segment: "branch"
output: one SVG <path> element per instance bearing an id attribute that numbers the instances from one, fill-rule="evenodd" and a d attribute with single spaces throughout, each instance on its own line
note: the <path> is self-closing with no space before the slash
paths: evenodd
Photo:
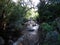
<path id="1" fill-rule="evenodd" d="M 29 10 L 35 7 L 32 7 L 28 9 L 25 11 L 25 13 Z"/>

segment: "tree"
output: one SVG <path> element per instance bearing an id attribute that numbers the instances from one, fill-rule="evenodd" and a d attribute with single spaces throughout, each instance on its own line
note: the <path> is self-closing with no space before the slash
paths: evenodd
<path id="1" fill-rule="evenodd" d="M 58 29 L 57 29 L 57 21 L 55 21 L 56 18 L 60 17 L 60 13 L 59 13 L 60 11 L 59 10 L 60 10 L 60 0 L 40 0 L 40 3 L 38 4 L 38 14 L 39 14 L 39 17 L 37 19 L 40 25 L 40 27 L 42 27 L 42 30 L 40 35 L 42 34 L 42 35 L 47 36 L 44 34 L 49 33 L 50 31 L 54 31 L 57 30 L 58 31 Z M 44 40 L 42 41 L 42 44 L 46 45 L 46 44 L 44 44 Z M 57 41 L 58 45 L 60 41 Z M 42 38 L 40 38 L 43 39 L 44 38 L 45 39 L 45 37 Z M 48 32 L 46 32 L 46 29 Z M 58 25 L 60 24 L 58 23 Z M 46 33 L 44 33 L 45 31 Z M 41 35 L 40 37 L 42 37 Z M 43 31 L 44 30 L 44 32 Z M 50 35 L 48 37 L 49 37 Z M 49 43 L 50 43 L 50 42 Z"/>
<path id="2" fill-rule="evenodd" d="M 24 23 L 25 17 L 24 19 L 26 7 L 24 6 L 23 8 L 20 3 L 16 4 L 10 0 L 0 0 L 0 36 L 4 37 L 6 43 L 8 39 L 7 38 L 11 35 L 12 37 L 12 34 L 14 38 L 14 36 L 18 37 L 20 33 L 19 30 L 20 32 L 20 28 L 22 28 L 22 23 Z M 17 30 L 19 31 L 16 31 Z M 16 33 L 17 33 L 17 34 L 16 35 Z M 6 39 L 7 39 L 7 40 L 6 41 Z"/>
<path id="3" fill-rule="evenodd" d="M 60 1 L 58 0 L 53 0 L 55 1 L 49 0 L 48 0 L 47 4 L 45 0 L 40 0 L 40 2 L 38 6 L 38 11 L 39 15 L 40 19 L 39 17 L 40 22 L 50 22 L 54 20 L 56 18 L 60 16 L 59 9 L 60 11 L 60 2 L 59 4 Z M 59 6 L 59 7 L 58 8 L 58 6 Z"/>

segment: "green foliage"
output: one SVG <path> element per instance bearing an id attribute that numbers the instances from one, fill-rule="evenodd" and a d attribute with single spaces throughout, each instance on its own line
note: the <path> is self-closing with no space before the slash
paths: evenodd
<path id="1" fill-rule="evenodd" d="M 59 20 L 60 20 L 60 19 L 57 21 L 56 22 L 56 18 L 60 17 L 60 12 L 59 14 L 60 10 L 59 12 L 60 8 L 60 0 L 48 0 L 47 4 L 45 4 L 47 3 L 41 0 L 40 1 L 40 3 L 38 5 L 38 10 L 39 16 L 38 21 L 42 22 L 40 23 L 43 30 L 47 31 L 48 32 L 52 31 L 57 30 L 59 34 L 59 30 L 57 28 L 57 25 L 59 25 L 58 27 L 60 27 L 60 26 L 58 22 L 60 22 Z M 60 36 L 59 37 L 60 33 L 58 36 L 58 39 L 59 41 L 57 41 L 57 44 L 60 45 L 60 42 L 59 44 L 60 40 Z M 45 44 L 44 42 L 44 45 L 49 45 L 48 44 L 48 42 Z M 53 43 L 49 44 L 52 45 L 52 44 Z M 44 35 L 44 34 L 43 33 L 43 35 Z"/>
<path id="2" fill-rule="evenodd" d="M 53 31 L 53 27 L 47 23 L 42 23 L 41 25 L 42 29 L 43 29 L 48 32 L 51 31 Z"/>
<path id="3" fill-rule="evenodd" d="M 27 18 L 25 19 L 29 19 L 31 17 L 35 20 L 38 16 L 38 12 L 36 12 L 33 8 L 29 10 L 28 10 L 25 17 Z"/>
<path id="4" fill-rule="evenodd" d="M 60 16 L 60 12 L 59 14 L 60 10 L 59 12 L 60 8 L 60 3 L 50 3 L 52 4 L 47 3 L 47 4 L 40 3 L 40 6 L 38 6 L 38 11 L 40 19 L 45 22 L 53 21 L 55 18 Z M 43 4 L 43 6 L 41 5 Z"/>
<path id="5" fill-rule="evenodd" d="M 15 3 L 11 3 L 7 6 L 6 11 L 6 16 L 9 20 L 13 21 L 13 22 L 18 20 L 22 18 L 24 16 L 25 12 L 24 12 L 26 7 L 22 7 L 21 5 L 17 5 L 17 6 L 13 4 Z M 24 11 L 23 12 L 23 10 L 24 10 Z"/>
<path id="6" fill-rule="evenodd" d="M 18 4 L 16 4 L 14 2 L 12 2 L 12 0 L 0 0 L 0 17 L 1 19 L 0 20 L 2 20 L 2 23 L 1 24 L 5 22 L 7 27 L 11 27 L 12 28 L 12 26 L 9 26 L 13 24 L 13 26 L 16 28 L 16 27 L 18 28 L 17 25 L 20 27 L 22 27 L 22 23 L 26 22 L 24 21 L 25 20 L 25 15 L 26 14 L 25 12 L 27 7 L 28 7 L 24 6 L 22 8 L 21 4 L 18 2 Z M 3 19 L 4 19 L 4 20 Z M 2 26 L 2 25 L 1 26 Z M 19 25 L 20 25 L 20 26 Z"/>
<path id="7" fill-rule="evenodd" d="M 60 42 L 60 35 L 59 33 L 58 39 Z"/>

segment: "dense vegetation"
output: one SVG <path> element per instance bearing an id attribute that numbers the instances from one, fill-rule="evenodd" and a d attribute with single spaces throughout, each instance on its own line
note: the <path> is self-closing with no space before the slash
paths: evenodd
<path id="1" fill-rule="evenodd" d="M 42 37 L 45 38 L 46 34 L 49 35 L 46 33 L 50 33 L 51 31 L 55 31 L 55 29 L 58 33 L 58 39 L 57 43 L 58 41 L 58 45 L 60 45 L 59 41 L 60 43 L 60 0 L 48 0 L 46 4 L 46 1 L 44 0 L 40 0 L 40 3 L 36 6 L 38 7 L 38 11 L 34 11 L 34 7 L 29 8 L 28 6 L 27 8 L 27 3 L 26 5 L 24 1 L 23 3 L 21 2 L 25 0 L 19 0 L 18 3 L 15 3 L 11 0 L 0 0 L 0 36 L 2 36 L 6 41 L 7 42 L 9 38 L 10 37 L 7 37 L 12 35 L 14 37 L 18 38 L 20 36 L 21 32 L 19 32 L 23 30 L 24 23 L 31 17 L 33 17 L 34 20 L 37 20 L 38 24 L 39 22 L 40 28 L 43 28 L 41 29 L 39 35 L 40 33 L 44 36 Z M 46 45 L 48 44 L 43 43 L 43 41 L 41 40 L 43 44 Z M 31 1 L 30 0 L 30 2 L 31 2 Z M 25 4 L 25 5 L 24 6 L 24 4 Z M 22 7 L 22 5 L 23 5 L 23 6 Z M 34 15 L 35 15 L 35 16 L 34 17 Z M 41 30 L 42 30 L 42 31 L 41 32 Z M 54 33 L 52 33 L 52 34 L 53 34 Z M 42 35 L 40 35 L 40 36 L 41 36 Z"/>
<path id="2" fill-rule="evenodd" d="M 55 44 L 52 43 L 52 41 L 51 42 L 48 41 L 48 43 L 46 45 L 60 45 L 59 43 L 60 42 L 60 28 L 59 29 L 60 25 L 59 25 L 60 23 L 59 23 L 60 21 L 59 20 L 60 20 L 60 1 L 59 0 L 48 0 L 47 4 L 45 0 L 40 0 L 41 2 L 38 4 L 38 13 L 39 13 L 39 17 L 37 18 L 38 22 L 40 22 L 39 24 L 40 24 L 40 25 L 44 31 L 48 33 L 52 31 L 55 31 L 56 30 L 59 33 L 59 35 L 58 35 L 58 41 L 57 41 L 57 44 L 53 41 Z M 43 35 L 46 34 L 43 32 L 44 34 Z M 52 33 L 50 35 L 52 35 Z M 49 34 L 47 34 L 48 36 Z M 44 45 L 45 45 L 45 42 Z M 50 37 L 51 38 L 51 37 Z M 51 39 L 50 39 L 51 40 Z"/>

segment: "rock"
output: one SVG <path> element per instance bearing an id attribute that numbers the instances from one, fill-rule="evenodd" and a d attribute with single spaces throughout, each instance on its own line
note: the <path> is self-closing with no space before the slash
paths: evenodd
<path id="1" fill-rule="evenodd" d="M 45 42 L 49 43 L 47 44 L 50 45 L 57 45 L 58 37 L 58 32 L 56 31 L 51 31 L 46 34 Z"/>

